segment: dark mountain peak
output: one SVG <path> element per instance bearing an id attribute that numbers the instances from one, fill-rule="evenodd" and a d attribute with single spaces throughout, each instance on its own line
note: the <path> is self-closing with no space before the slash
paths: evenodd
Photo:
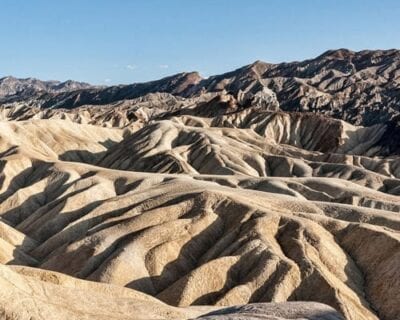
<path id="1" fill-rule="evenodd" d="M 16 80 L 18 79 L 12 76 L 6 76 L 1 78 L 0 77 L 0 82 L 8 81 L 12 80 Z"/>
<path id="2" fill-rule="evenodd" d="M 339 49 L 329 50 L 325 52 L 316 58 L 317 59 L 332 59 L 339 60 L 348 59 L 352 57 L 357 53 L 353 51 L 345 48 L 341 48 Z"/>
<path id="3" fill-rule="evenodd" d="M 367 49 L 359 51 L 354 51 L 347 49 L 338 49 L 334 50 L 329 50 L 312 60 L 322 60 L 320 61 L 331 60 L 337 61 L 346 60 L 353 60 L 364 64 L 373 63 L 377 61 L 387 61 L 389 58 L 391 61 L 400 60 L 400 50 L 396 49 L 378 50 L 373 50 Z"/>
<path id="4" fill-rule="evenodd" d="M 185 72 L 179 73 L 169 77 L 163 79 L 165 80 L 169 79 L 170 80 L 173 82 L 182 82 L 186 84 L 187 85 L 193 85 L 197 84 L 201 81 L 203 80 L 203 79 L 200 74 L 196 71 L 191 71 L 193 72 Z"/>
<path id="5" fill-rule="evenodd" d="M 71 80 L 67 80 L 63 82 L 55 82 L 53 87 L 51 88 L 54 89 L 57 91 L 67 91 L 92 88 L 94 87 L 88 83 L 75 81 Z"/>
<path id="6" fill-rule="evenodd" d="M 261 60 L 256 60 L 256 61 L 248 65 L 248 67 L 253 68 L 264 68 L 269 66 L 272 64 L 263 61 Z"/>
<path id="7" fill-rule="evenodd" d="M 248 66 L 248 70 L 254 72 L 257 78 L 261 75 L 264 74 L 267 69 L 270 68 L 271 64 L 269 63 L 264 62 L 260 60 L 258 60 L 253 63 L 249 65 Z"/>

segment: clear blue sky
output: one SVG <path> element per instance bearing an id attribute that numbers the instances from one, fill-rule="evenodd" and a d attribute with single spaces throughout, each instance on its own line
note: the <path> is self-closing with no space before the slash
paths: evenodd
<path id="1" fill-rule="evenodd" d="M 0 0 L 0 76 L 35 77 L 47 80 L 52 79 L 64 80 L 71 79 L 100 84 L 128 83 L 151 80 L 179 72 L 196 70 L 206 76 L 231 70 L 259 59 L 268 62 L 292 61 L 313 57 L 328 49 L 346 47 L 354 50 L 400 48 L 400 0 L 147 0 Z"/>

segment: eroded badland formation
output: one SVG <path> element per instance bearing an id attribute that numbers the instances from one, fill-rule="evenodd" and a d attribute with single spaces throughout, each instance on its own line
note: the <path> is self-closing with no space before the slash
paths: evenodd
<path id="1" fill-rule="evenodd" d="M 280 64 L 256 63 L 225 74 L 203 79 L 196 73 L 185 73 L 148 83 L 108 87 L 96 87 L 71 81 L 63 83 L 6 77 L 0 80 L 0 319 L 9 319 L 307 319 L 400 320 L 400 51 L 363 51 L 335 50 L 308 61 Z"/>

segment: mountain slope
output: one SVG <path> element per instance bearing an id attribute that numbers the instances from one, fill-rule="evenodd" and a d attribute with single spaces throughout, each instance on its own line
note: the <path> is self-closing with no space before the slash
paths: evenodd
<path id="1" fill-rule="evenodd" d="M 349 319 L 390 319 L 399 312 L 396 302 L 400 287 L 392 279 L 398 279 L 400 212 L 399 158 L 375 158 L 362 155 L 351 155 L 353 142 L 345 141 L 338 145 L 332 144 L 330 149 L 311 141 L 306 144 L 299 132 L 277 132 L 282 120 L 293 115 L 275 114 L 267 128 L 262 123 L 270 114 L 261 115 L 249 110 L 253 118 L 250 128 L 239 127 L 240 113 L 214 118 L 180 118 L 151 123 L 134 132 L 75 124 L 68 121 L 43 120 L 4 123 L 1 154 L 2 180 L 0 192 L 0 210 L 3 227 L 2 263 L 35 266 L 80 278 L 132 288 L 154 296 L 171 305 L 184 307 L 192 305 L 211 305 L 228 306 L 259 302 L 316 301 L 331 305 Z M 333 136 L 342 134 L 335 121 L 324 123 Z M 366 132 L 365 149 L 357 149 L 361 154 L 370 152 L 369 136 Z M 298 126 L 310 129 L 310 123 Z M 57 141 L 66 141 L 61 149 Z M 238 127 L 231 127 L 227 119 Z"/>
<path id="2" fill-rule="evenodd" d="M 69 80 L 64 82 L 56 81 L 43 81 L 33 78 L 19 79 L 9 76 L 0 79 L 0 103 L 24 100 L 28 100 L 36 98 L 44 93 L 55 93 L 68 92 L 77 90 L 90 88 L 91 85 L 86 83 Z"/>
<path id="3" fill-rule="evenodd" d="M 148 83 L 104 88 L 90 88 L 58 93 L 46 88 L 14 96 L 20 100 L 3 104 L 0 108 L 0 308 L 0 319 L 37 319 L 53 317 L 61 319 L 246 319 L 394 320 L 400 313 L 400 126 L 398 122 L 398 51 L 363 51 L 335 50 L 308 61 L 279 64 L 256 63 L 222 75 L 203 79 L 197 73 L 185 73 Z"/>
<path id="4" fill-rule="evenodd" d="M 276 97 L 280 108 L 285 111 L 306 111 L 320 113 L 347 121 L 353 124 L 370 125 L 398 119 L 400 99 L 400 50 L 382 50 L 353 52 L 345 49 L 329 51 L 313 59 L 297 62 L 270 64 L 259 61 L 231 72 L 203 79 L 195 72 L 179 74 L 155 81 L 102 88 L 80 88 L 74 91 L 68 90 L 45 90 L 45 94 L 38 98 L 37 104 L 45 108 L 73 108 L 86 104 L 98 104 L 103 105 L 126 99 L 134 99 L 149 93 L 164 92 L 185 97 L 197 96 L 203 93 L 209 93 L 226 91 L 230 93 L 242 104 L 246 104 L 251 97 L 266 90 Z M 22 99 L 26 99 L 26 95 L 22 95 Z"/>

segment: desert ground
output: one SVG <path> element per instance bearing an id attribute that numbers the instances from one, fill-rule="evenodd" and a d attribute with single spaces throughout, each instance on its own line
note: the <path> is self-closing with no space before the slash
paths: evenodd
<path id="1" fill-rule="evenodd" d="M 226 74 L 203 79 L 197 73 L 187 73 L 144 84 L 103 88 L 69 84 L 64 88 L 7 78 L 0 81 L 0 309 L 1 319 L 246 319 L 397 320 L 400 313 L 400 128 L 399 120 L 400 51 L 355 52 L 340 50 L 328 52 L 312 60 L 283 65 L 258 62 Z"/>

